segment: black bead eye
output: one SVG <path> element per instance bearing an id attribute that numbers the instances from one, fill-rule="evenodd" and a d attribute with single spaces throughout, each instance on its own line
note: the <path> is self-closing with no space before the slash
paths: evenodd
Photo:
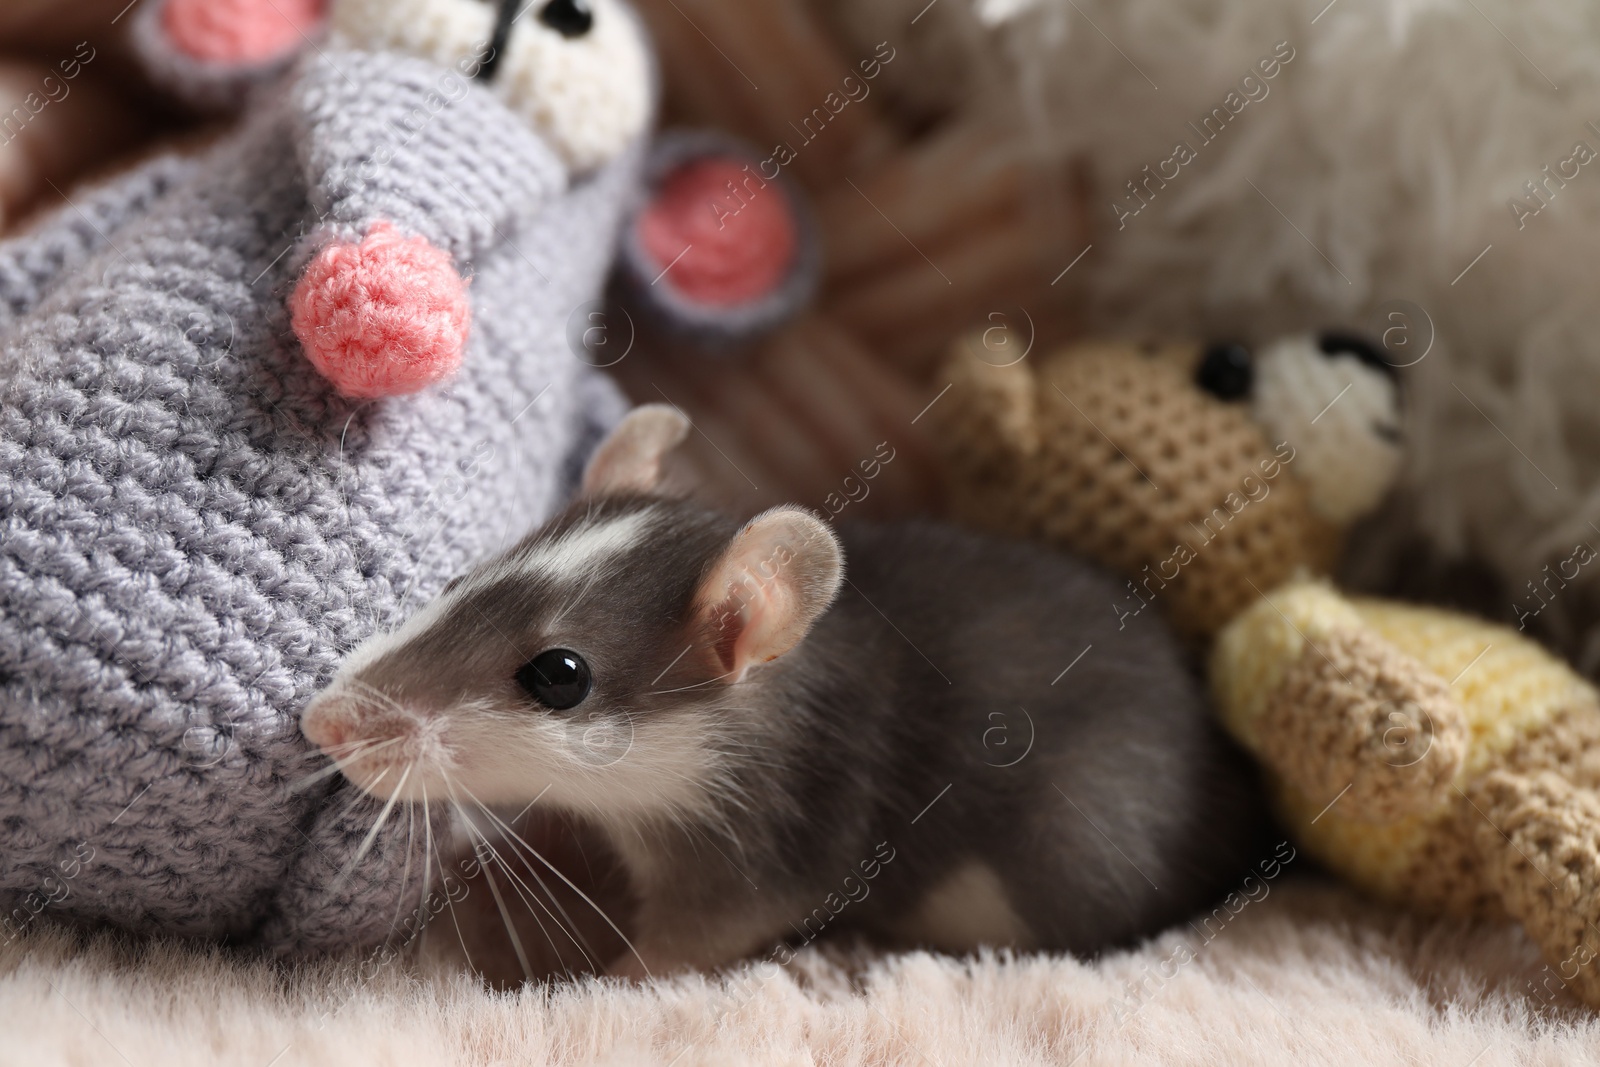
<path id="1" fill-rule="evenodd" d="M 538 17 L 543 24 L 567 38 L 579 37 L 589 33 L 593 25 L 593 14 L 586 0 L 549 0 L 541 10 Z"/>
<path id="2" fill-rule="evenodd" d="M 1396 366 L 1387 359 L 1378 347 L 1366 338 L 1357 334 L 1337 331 L 1327 331 L 1318 336 L 1318 347 L 1322 353 L 1330 357 L 1346 354 L 1352 355 L 1365 365 L 1378 369 L 1392 376 L 1396 375 Z"/>
<path id="3" fill-rule="evenodd" d="M 1241 344 L 1229 342 L 1212 345 L 1207 349 L 1196 372 L 1196 380 L 1200 387 L 1221 400 L 1230 401 L 1246 397 L 1252 389 L 1254 373 L 1253 360 L 1250 351 Z"/>
<path id="4" fill-rule="evenodd" d="M 517 671 L 515 681 L 532 699 L 553 710 L 566 710 L 576 706 L 586 698 L 592 688 L 592 677 L 588 665 L 577 653 L 564 649 L 550 649 L 536 656 Z"/>

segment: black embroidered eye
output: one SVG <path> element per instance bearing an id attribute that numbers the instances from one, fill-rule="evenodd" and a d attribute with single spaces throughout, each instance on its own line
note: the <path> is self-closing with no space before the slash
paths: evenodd
<path id="1" fill-rule="evenodd" d="M 497 74 L 502 57 L 509 44 L 514 26 L 530 5 L 521 0 L 489 0 L 499 5 L 492 35 L 474 77 L 485 83 L 492 82 Z M 587 0 L 548 0 L 538 14 L 539 21 L 568 39 L 587 35 L 593 27 L 594 16 Z"/>
<path id="2" fill-rule="evenodd" d="M 1395 365 L 1385 358 L 1379 348 L 1366 338 L 1356 334 L 1337 331 L 1329 331 L 1321 334 L 1318 339 L 1318 349 L 1330 358 L 1349 353 L 1365 365 L 1378 369 L 1393 377 L 1397 376 Z"/>
<path id="3" fill-rule="evenodd" d="M 593 25 L 593 14 L 586 0 L 550 0 L 541 10 L 538 17 L 543 24 L 568 38 L 580 37 L 590 32 Z"/>
<path id="4" fill-rule="evenodd" d="M 550 649 L 536 656 L 517 671 L 515 681 L 534 700 L 553 710 L 566 710 L 576 706 L 586 698 L 592 688 L 592 677 L 588 665 L 577 653 L 564 649 Z"/>
<path id="5" fill-rule="evenodd" d="M 1254 370 L 1251 352 L 1241 344 L 1229 342 L 1216 344 L 1208 348 L 1196 372 L 1196 380 L 1200 387 L 1220 399 L 1227 401 L 1241 399 L 1249 394 L 1253 385 Z"/>

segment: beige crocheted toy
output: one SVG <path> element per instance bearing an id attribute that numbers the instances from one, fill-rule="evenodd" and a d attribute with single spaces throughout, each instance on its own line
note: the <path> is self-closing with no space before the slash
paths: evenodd
<path id="1" fill-rule="evenodd" d="M 1380 354 L 1347 336 L 1284 340 L 1255 355 L 1238 346 L 1090 344 L 1000 367 L 977 341 L 962 342 L 945 367 L 952 389 L 938 408 L 952 507 L 967 522 L 1050 541 L 1130 575 L 1126 600 L 1107 606 L 1127 624 L 1152 604 L 1197 641 L 1210 640 L 1211 685 L 1219 714 L 1234 736 L 1264 763 L 1279 814 L 1306 850 L 1357 884 L 1385 898 L 1438 912 L 1521 921 L 1563 983 L 1592 1007 L 1600 1003 L 1600 799 L 1600 701 L 1594 688 L 1559 660 L 1511 629 L 1446 611 L 1343 596 L 1321 577 L 1338 554 L 1343 528 L 1378 503 L 1399 466 L 1398 396 Z"/>

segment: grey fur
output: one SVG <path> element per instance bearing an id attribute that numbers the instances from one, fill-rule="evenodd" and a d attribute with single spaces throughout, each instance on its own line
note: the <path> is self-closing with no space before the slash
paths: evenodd
<path id="1" fill-rule="evenodd" d="M 637 180 L 638 150 L 581 179 L 572 179 L 528 126 L 477 87 L 439 112 L 423 104 L 447 72 L 419 59 L 329 50 L 307 57 L 286 92 L 263 96 L 235 132 L 196 159 L 160 158 L 74 202 L 0 248 L 0 736 L 0 893 L 8 913 L 54 883 L 81 841 L 94 851 L 50 910 L 72 919 L 305 950 L 381 940 L 417 895 L 421 880 L 405 819 L 391 820 L 358 870 L 339 883 L 378 808 L 336 777 L 300 793 L 290 787 L 323 764 L 297 730 L 296 715 L 351 648 L 434 597 L 450 576 L 547 515 L 575 486 L 582 458 L 624 409 L 619 396 L 566 348 L 567 317 L 600 290 L 622 205 Z M 328 237 L 357 235 L 381 217 L 450 251 L 472 279 L 473 331 L 462 372 L 450 385 L 413 397 L 362 404 L 338 398 L 305 360 L 290 330 L 286 302 L 302 266 Z M 417 108 L 433 117 L 418 130 L 394 122 Z"/>
<path id="2" fill-rule="evenodd" d="M 1264 829 L 1254 773 L 1211 721 L 1176 641 L 1153 614 L 1122 630 L 1111 607 L 1121 594 L 1111 577 L 1073 558 L 933 524 L 840 528 L 847 574 L 838 598 L 797 648 L 732 685 L 714 681 L 713 639 L 691 609 L 704 579 L 740 528 L 734 520 L 688 503 L 642 495 L 582 500 L 498 561 L 473 572 L 441 602 L 440 610 L 359 671 L 359 679 L 425 715 L 493 717 L 496 749 L 514 747 L 521 717 L 564 716 L 575 733 L 632 737 L 632 748 L 589 774 L 600 798 L 572 812 L 597 824 L 625 860 L 639 902 L 638 943 L 650 961 L 711 966 L 823 926 L 852 925 L 895 939 L 931 888 L 970 860 L 993 869 L 1036 946 L 1087 954 L 1143 936 L 1194 912 L 1242 873 Z M 620 790 L 625 762 L 659 760 L 653 727 L 685 721 L 715 759 L 704 778 L 709 807 L 650 815 L 620 814 L 606 798 L 607 774 Z M 647 533 L 623 553 L 565 580 L 520 563 L 566 532 L 641 512 L 649 515 Z M 550 646 L 576 650 L 595 670 L 594 693 L 571 712 L 550 712 L 521 695 L 512 677 L 523 662 Z M 835 908 L 866 863 L 878 876 L 860 902 Z M 470 781 L 473 752 L 462 750 L 454 774 Z M 529 774 L 528 799 L 552 784 Z"/>

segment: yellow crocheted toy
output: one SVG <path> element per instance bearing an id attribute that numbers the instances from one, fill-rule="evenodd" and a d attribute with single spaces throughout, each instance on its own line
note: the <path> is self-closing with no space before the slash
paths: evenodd
<path id="1" fill-rule="evenodd" d="M 1253 354 L 1239 346 L 1088 343 L 1039 359 L 997 366 L 974 340 L 960 344 L 944 367 L 953 387 L 939 408 L 952 507 L 968 523 L 1047 540 L 1129 575 L 1127 598 L 1107 607 L 1127 624 L 1153 604 L 1196 641 L 1209 641 L 1210 680 L 1218 712 L 1231 733 L 1263 762 L 1278 812 L 1299 843 L 1329 867 L 1377 895 L 1427 910 L 1520 921 L 1569 989 L 1600 1008 L 1600 700 L 1594 688 L 1558 659 L 1511 629 L 1443 610 L 1343 596 L 1322 576 L 1339 552 L 1342 530 L 1381 500 L 1399 467 L 1398 394 L 1380 354 L 1351 337 L 1291 338 Z"/>

